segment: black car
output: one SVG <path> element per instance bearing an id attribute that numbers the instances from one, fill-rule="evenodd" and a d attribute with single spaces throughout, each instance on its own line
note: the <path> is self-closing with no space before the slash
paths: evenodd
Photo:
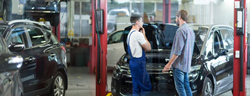
<path id="1" fill-rule="evenodd" d="M 67 70 L 65 48 L 62 46 L 60 44 L 56 38 L 51 32 L 51 29 L 43 24 L 27 20 L 15 20 L 10 22 L 0 23 L 0 32 L 6 40 L 9 50 L 15 54 L 21 55 L 24 59 L 23 65 L 20 70 L 21 78 L 22 83 L 24 88 L 24 96 L 34 96 L 46 94 L 49 94 L 49 96 L 60 96 L 65 94 L 65 90 L 67 90 L 68 81 L 67 76 Z M 24 48 L 19 50 L 16 46 L 24 46 Z"/>
<path id="2" fill-rule="evenodd" d="M 26 2 L 24 6 L 24 13 L 25 17 L 23 18 L 29 18 L 37 21 L 41 18 L 46 18 L 44 19 L 51 22 L 49 23 L 53 26 L 57 26 L 59 24 L 60 18 L 60 2 L 63 1 L 68 1 L 66 0 L 26 0 Z"/>
<path id="3" fill-rule="evenodd" d="M 23 59 L 20 55 L 15 55 L 10 52 L 6 45 L 2 36 L 0 34 L 0 96 L 21 96 L 23 93 L 23 88 L 22 83 L 20 77 L 19 69 L 20 69 L 22 65 Z M 16 48 L 22 48 L 22 46 L 16 46 Z"/>
<path id="4" fill-rule="evenodd" d="M 190 86 L 192 90 L 194 96 L 208 96 L 217 95 L 233 89 L 233 32 L 233 28 L 229 26 L 218 25 L 210 26 L 195 26 L 194 24 L 193 28 L 199 28 L 194 31 L 196 36 L 193 56 L 191 72 L 189 74 Z M 152 51 L 146 52 L 146 56 L 147 64 L 146 63 L 147 70 L 150 75 L 152 86 L 152 92 L 147 96 L 173 96 L 178 95 L 175 88 L 172 70 L 166 73 L 162 73 L 162 70 L 167 63 L 168 63 L 172 44 L 175 33 L 178 27 L 171 25 L 166 25 L 162 26 L 160 31 L 158 27 L 152 27 L 152 25 L 144 26 L 146 32 L 147 38 L 151 37 L 152 39 L 148 41 L 156 44 L 152 44 Z M 130 58 L 128 54 L 124 54 L 117 63 L 113 71 L 111 86 L 111 91 L 114 96 L 132 95 L 132 85 L 131 74 L 129 68 L 129 58 Z M 160 37 L 164 37 L 164 42 L 165 47 L 159 47 L 161 41 L 157 33 L 162 33 L 161 31 L 162 29 L 165 35 Z M 131 27 L 128 27 L 124 30 L 128 31 L 123 33 L 125 38 Z M 149 33 L 152 35 L 147 35 Z M 126 45 L 126 43 L 123 44 Z"/>
<path id="5" fill-rule="evenodd" d="M 1 18 L 6 21 L 11 21 L 12 19 L 12 0 L 0 0 L 0 18 Z"/>

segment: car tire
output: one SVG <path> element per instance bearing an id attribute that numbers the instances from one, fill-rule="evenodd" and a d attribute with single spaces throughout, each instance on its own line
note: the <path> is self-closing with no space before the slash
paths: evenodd
<path id="1" fill-rule="evenodd" d="M 50 92 L 49 92 L 48 96 L 65 96 L 65 78 L 61 72 L 57 72 L 52 81 L 51 84 Z"/>
<path id="2" fill-rule="evenodd" d="M 213 96 L 213 85 L 212 81 L 208 78 L 205 78 L 205 80 L 203 86 L 202 92 L 202 96 Z"/>
<path id="3" fill-rule="evenodd" d="M 52 15 L 51 19 L 50 17 L 50 22 L 51 26 L 58 26 L 60 20 L 59 16 L 60 18 L 60 14 L 58 13 L 54 15 Z"/>

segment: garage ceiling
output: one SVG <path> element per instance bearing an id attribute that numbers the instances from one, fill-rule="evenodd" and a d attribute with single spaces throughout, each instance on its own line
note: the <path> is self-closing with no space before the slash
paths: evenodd
<path id="1" fill-rule="evenodd" d="M 152 2 L 161 3 L 164 1 L 162 0 L 114 0 L 112 1 L 119 2 L 131 2 L 129 1 L 134 2 Z M 171 2 L 179 2 L 177 1 L 185 2 L 189 2 L 194 0 L 171 0 Z M 89 2 L 92 0 L 75 0 L 73 1 L 84 2 Z M 108 0 L 108 2 L 111 2 L 111 0 Z"/>

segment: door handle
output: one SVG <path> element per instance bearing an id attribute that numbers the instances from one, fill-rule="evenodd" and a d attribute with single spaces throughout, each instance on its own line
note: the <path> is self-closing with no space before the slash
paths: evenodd
<path id="1" fill-rule="evenodd" d="M 35 58 L 33 57 L 29 57 L 25 58 L 25 61 L 31 61 L 31 62 L 35 61 Z"/>
<path id="2" fill-rule="evenodd" d="M 51 57 L 55 57 L 57 55 L 55 53 L 51 53 L 50 55 Z"/>

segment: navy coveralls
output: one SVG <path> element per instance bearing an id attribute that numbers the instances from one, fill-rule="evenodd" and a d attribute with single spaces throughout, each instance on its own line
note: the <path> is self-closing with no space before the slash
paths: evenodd
<path id="1" fill-rule="evenodd" d="M 130 45 L 129 43 L 131 34 L 134 34 L 132 33 L 136 31 L 134 30 L 129 36 L 127 42 L 128 40 L 127 44 L 128 42 L 127 51 L 128 53 L 131 58 L 129 61 L 129 67 L 131 72 L 132 78 L 133 95 L 134 96 L 140 96 L 138 95 L 145 96 L 152 88 L 150 80 L 149 75 L 146 69 L 146 58 L 144 50 L 142 48 L 142 57 L 139 58 L 133 57 L 130 49 Z"/>

